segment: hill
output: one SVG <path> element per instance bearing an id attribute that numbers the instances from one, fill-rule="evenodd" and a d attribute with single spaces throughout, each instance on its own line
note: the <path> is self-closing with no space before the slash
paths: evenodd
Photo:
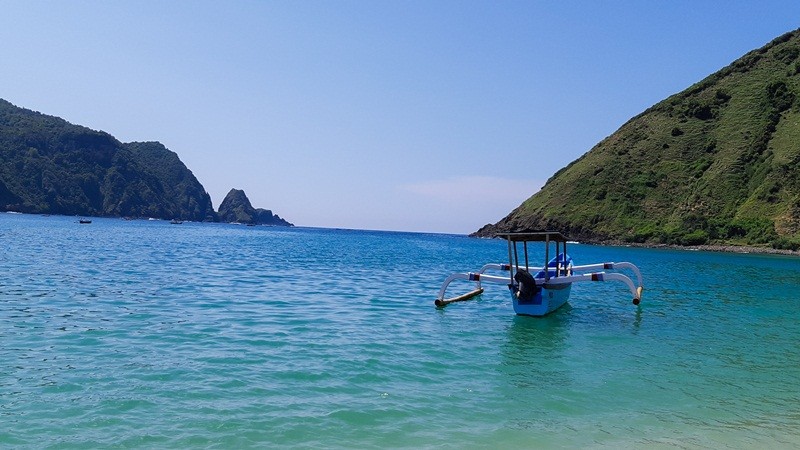
<path id="1" fill-rule="evenodd" d="M 498 232 L 556 229 L 575 239 L 586 241 L 614 241 L 678 245 L 721 244 L 757 245 L 796 249 L 800 246 L 800 56 L 800 29 L 779 37 L 762 48 L 750 52 L 726 67 L 684 90 L 658 103 L 632 119 L 581 157 L 554 174 L 542 189 L 497 223 L 484 226 L 473 235 L 488 236 Z"/>
<path id="2" fill-rule="evenodd" d="M 73 215 L 151 217 L 167 219 L 174 218 L 199 221 L 216 219 L 210 197 L 192 173 L 180 160 L 176 154 L 157 142 L 121 143 L 109 134 L 72 124 L 62 119 L 17 107 L 0 98 L 0 205 L 0 211 L 11 211 Z"/>

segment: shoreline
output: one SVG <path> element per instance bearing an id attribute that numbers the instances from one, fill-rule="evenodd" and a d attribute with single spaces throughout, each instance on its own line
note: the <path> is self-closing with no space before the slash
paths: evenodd
<path id="1" fill-rule="evenodd" d="M 742 245 L 722 244 L 708 244 L 687 246 L 664 244 L 655 244 L 633 243 L 617 241 L 601 241 L 593 242 L 587 241 L 582 243 L 592 245 L 603 245 L 629 247 L 647 248 L 652 249 L 667 249 L 691 251 L 703 251 L 725 253 L 756 254 L 781 255 L 792 256 L 800 256 L 800 251 L 796 251 L 785 249 L 777 249 L 769 247 L 763 247 Z"/>
<path id="2" fill-rule="evenodd" d="M 775 255 L 796 256 L 800 257 L 800 250 L 780 249 L 764 246 L 729 244 L 722 243 L 714 244 L 690 245 L 665 244 L 655 243 L 643 243 L 629 242 L 617 239 L 595 239 L 589 238 L 585 240 L 576 237 L 575 241 L 581 244 L 626 247 L 632 247 L 654 249 L 667 249 L 691 251 L 703 251 L 725 253 Z M 496 229 L 494 225 L 488 224 L 467 236 L 477 238 L 495 238 Z"/>

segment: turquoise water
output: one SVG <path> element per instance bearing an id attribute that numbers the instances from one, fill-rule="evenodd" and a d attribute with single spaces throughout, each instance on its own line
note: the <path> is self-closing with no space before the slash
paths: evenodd
<path id="1" fill-rule="evenodd" d="M 140 447 L 313 448 L 576 448 L 795 448 L 800 444 L 800 258 L 576 245 L 569 249 L 577 264 L 630 260 L 642 269 L 646 287 L 641 308 L 634 307 L 623 284 L 591 283 L 574 285 L 570 302 L 553 315 L 540 319 L 514 316 L 505 287 L 491 284 L 479 299 L 436 310 L 432 303 L 444 278 L 453 271 L 477 270 L 484 262 L 505 262 L 505 242 L 445 235 L 223 225 L 94 219 L 92 225 L 79 225 L 76 218 L 0 214 L 0 447 L 35 448 Z M 467 283 L 452 286 L 452 294 L 468 291 Z"/>

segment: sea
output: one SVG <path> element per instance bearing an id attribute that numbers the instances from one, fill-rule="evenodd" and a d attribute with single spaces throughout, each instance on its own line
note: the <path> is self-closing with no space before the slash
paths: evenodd
<path id="1" fill-rule="evenodd" d="M 451 272 L 478 270 L 484 263 L 508 261 L 506 242 L 457 235 L 262 226 L 93 218 L 91 224 L 78 224 L 78 218 L 1 213 L 0 228 L 0 448 L 423 448 L 443 449 L 616 448 L 800 448 L 800 257 L 572 244 L 568 249 L 576 264 L 629 261 L 641 268 L 645 287 L 641 305 L 632 305 L 630 291 L 620 282 L 576 283 L 568 304 L 545 318 L 515 316 L 506 286 L 490 284 L 479 298 L 438 309 L 433 304 L 442 283 Z M 472 284 L 463 280 L 448 287 L 448 297 L 472 290 Z M 530 248 L 531 261 L 543 260 L 542 250 Z"/>

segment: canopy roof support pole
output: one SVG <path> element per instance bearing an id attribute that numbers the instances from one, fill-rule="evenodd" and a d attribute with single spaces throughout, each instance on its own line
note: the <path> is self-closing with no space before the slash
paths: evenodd
<path id="1" fill-rule="evenodd" d="M 529 265 L 528 253 L 527 246 L 527 241 L 524 241 L 523 244 L 524 248 L 524 252 L 525 264 L 526 272 Z"/>
<path id="2" fill-rule="evenodd" d="M 518 254 L 516 241 L 514 244 L 514 256 L 515 270 L 519 270 Z"/>
<path id="3" fill-rule="evenodd" d="M 511 271 L 511 266 L 513 262 L 512 257 L 512 248 L 511 250 L 512 244 L 512 242 L 509 238 L 508 243 L 509 263 L 509 264 L 510 283 L 513 284 L 514 278 L 513 280 L 514 273 L 513 269 Z"/>
<path id="4" fill-rule="evenodd" d="M 549 260 L 549 244 L 550 240 L 549 239 L 549 235 L 546 235 L 545 244 L 545 259 L 544 264 L 545 280 L 548 281 L 549 279 L 549 270 L 548 266 Z"/>
<path id="5" fill-rule="evenodd" d="M 556 269 L 555 276 L 558 277 L 560 273 L 561 263 L 559 256 L 559 243 L 560 242 L 556 241 Z"/>

